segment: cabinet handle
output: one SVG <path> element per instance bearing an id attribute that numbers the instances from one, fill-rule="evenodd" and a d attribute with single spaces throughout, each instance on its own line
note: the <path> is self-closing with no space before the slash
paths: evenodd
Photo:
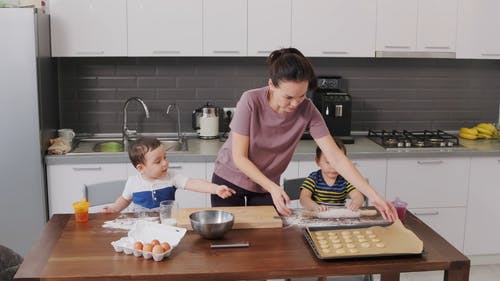
<path id="1" fill-rule="evenodd" d="M 429 49 L 444 50 L 442 49 L 446 50 L 451 48 L 448 46 L 426 46 L 425 49 Z"/>
<path id="2" fill-rule="evenodd" d="M 73 167 L 72 169 L 75 171 L 101 171 L 102 169 L 102 167 Z"/>
<path id="3" fill-rule="evenodd" d="M 439 215 L 439 211 L 429 211 L 427 212 L 414 212 L 414 214 L 418 216 L 418 215 L 425 216 L 430 216 Z"/>
<path id="4" fill-rule="evenodd" d="M 153 50 L 153 54 L 179 54 L 182 53 L 178 50 Z"/>
<path id="5" fill-rule="evenodd" d="M 349 54 L 349 52 L 345 51 L 322 51 L 323 54 L 327 54 L 342 55 Z"/>
<path id="6" fill-rule="evenodd" d="M 79 55 L 100 55 L 104 54 L 104 51 L 77 51 L 76 53 Z"/>
<path id="7" fill-rule="evenodd" d="M 389 46 L 384 46 L 384 48 L 389 49 L 409 49 L 412 47 L 408 46 L 403 46 L 387 45 Z"/>
<path id="8" fill-rule="evenodd" d="M 239 54 L 240 52 L 241 51 L 233 50 L 214 50 L 213 53 L 218 54 Z"/>
<path id="9" fill-rule="evenodd" d="M 182 169 L 182 166 L 180 165 L 171 165 L 173 166 L 168 166 L 169 169 Z"/>
<path id="10" fill-rule="evenodd" d="M 262 50 L 257 51 L 258 54 L 269 54 L 273 51 Z"/>
<path id="11" fill-rule="evenodd" d="M 436 160 L 432 161 L 417 161 L 418 164 L 423 165 L 432 165 L 441 164 L 444 162 L 441 160 Z"/>
<path id="12" fill-rule="evenodd" d="M 500 53 L 482 53 L 481 56 L 491 56 L 496 57 L 500 56 Z"/>

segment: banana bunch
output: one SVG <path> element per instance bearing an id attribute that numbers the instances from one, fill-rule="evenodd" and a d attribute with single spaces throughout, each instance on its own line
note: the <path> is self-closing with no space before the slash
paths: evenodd
<path id="1" fill-rule="evenodd" d="M 497 138 L 499 137 L 499 133 L 495 127 L 492 123 L 479 123 L 479 124 L 472 128 L 465 128 L 465 127 L 460 129 L 459 136 L 462 138 L 474 140 L 475 139 L 486 139 Z"/>

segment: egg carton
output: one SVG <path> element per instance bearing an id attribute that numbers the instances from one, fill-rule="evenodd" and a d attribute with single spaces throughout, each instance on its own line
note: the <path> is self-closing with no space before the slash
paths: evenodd
<path id="1" fill-rule="evenodd" d="M 174 248 L 178 245 L 180 241 L 186 233 L 186 229 L 156 223 L 147 221 L 138 221 L 128 233 L 128 237 L 123 237 L 118 240 L 111 242 L 111 244 L 116 252 L 122 252 L 128 255 L 132 254 L 137 257 L 142 257 L 146 259 L 152 259 L 156 261 L 160 261 L 169 256 Z M 152 241 L 153 239 L 157 239 L 163 242 L 168 242 L 171 247 L 168 251 L 160 254 L 156 254 L 142 250 L 134 249 L 134 243 L 138 241 L 143 242 L 141 243 Z"/>
<path id="2" fill-rule="evenodd" d="M 151 252 L 136 249 L 135 250 L 133 246 L 136 241 L 134 241 L 128 237 L 123 237 L 116 241 L 110 242 L 116 252 L 120 253 L 122 252 L 128 255 L 133 255 L 137 257 L 142 257 L 146 259 L 151 259 L 152 257 L 154 261 L 162 261 L 165 257 L 169 257 L 174 247 L 172 247 L 167 251 L 160 254 L 155 254 Z M 139 241 L 142 242 L 144 241 Z"/>

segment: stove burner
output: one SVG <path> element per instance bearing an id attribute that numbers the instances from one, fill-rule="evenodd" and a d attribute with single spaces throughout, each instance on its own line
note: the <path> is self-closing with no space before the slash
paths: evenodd
<path id="1" fill-rule="evenodd" d="M 459 145 L 458 137 L 452 135 L 440 130 L 424 130 L 418 131 L 396 130 L 369 130 L 368 134 L 368 138 L 385 148 L 410 148 L 414 147 L 419 148 L 453 147 L 458 147 Z"/>

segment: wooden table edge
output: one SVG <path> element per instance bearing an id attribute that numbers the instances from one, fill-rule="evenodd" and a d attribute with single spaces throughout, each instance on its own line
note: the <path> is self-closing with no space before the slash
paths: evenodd
<path id="1" fill-rule="evenodd" d="M 48 222 L 44 228 L 40 236 L 31 249 L 16 273 L 14 277 L 15 280 L 40 280 L 41 274 L 52 252 L 53 247 L 55 246 L 65 227 L 71 215 L 67 214 L 55 214 Z"/>

